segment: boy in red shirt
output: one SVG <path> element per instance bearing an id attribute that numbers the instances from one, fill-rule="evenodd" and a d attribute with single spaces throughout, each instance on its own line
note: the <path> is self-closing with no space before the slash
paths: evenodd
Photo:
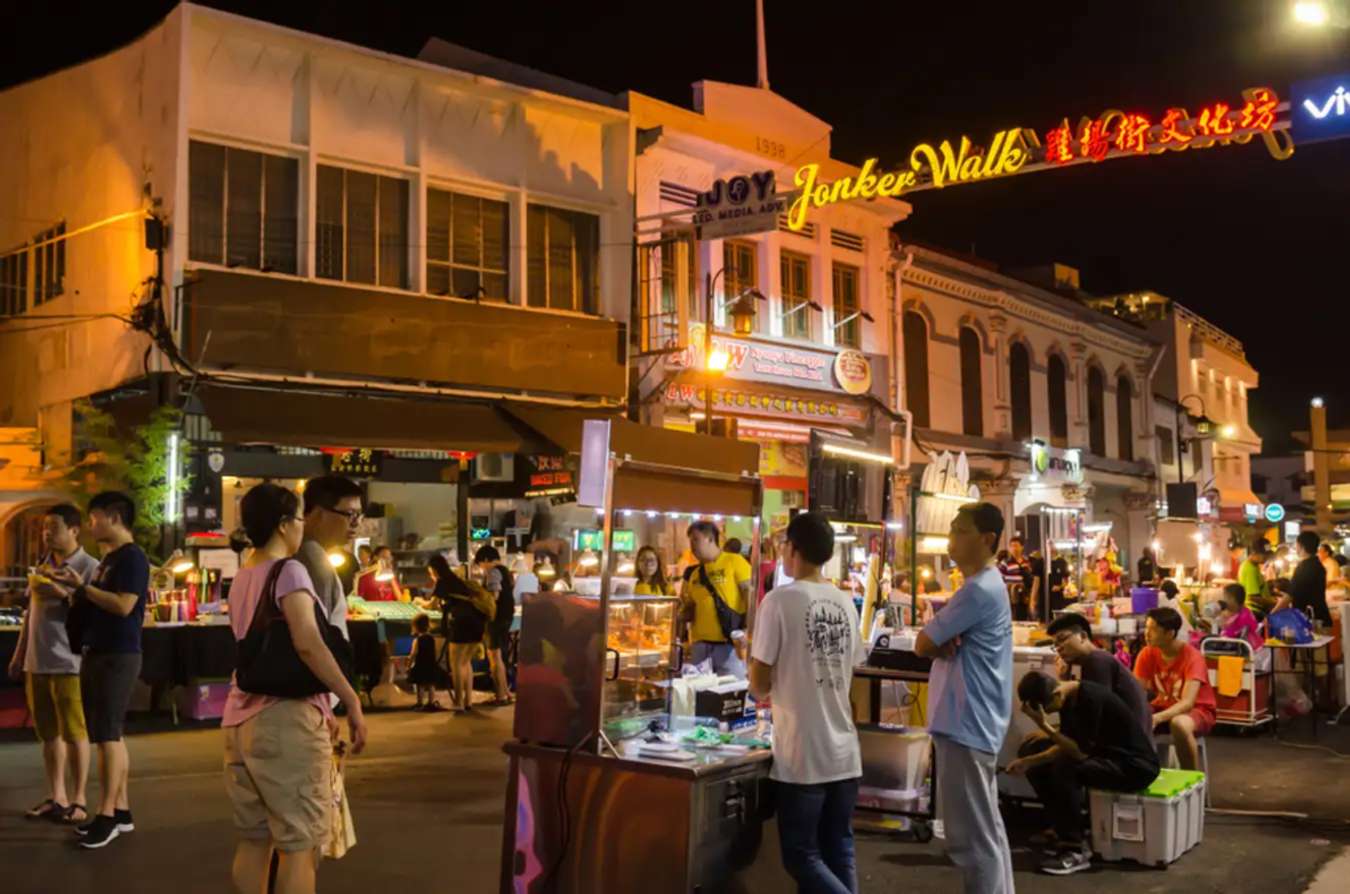
<path id="1" fill-rule="evenodd" d="M 1200 651 L 1179 637 L 1183 619 L 1173 608 L 1157 608 L 1148 613 L 1145 634 L 1147 645 L 1139 655 L 1133 672 L 1152 697 L 1153 719 L 1155 732 L 1170 732 L 1182 769 L 1194 770 L 1199 768 L 1198 738 L 1207 734 L 1215 725 L 1217 701 L 1209 680 L 1207 665 Z"/>

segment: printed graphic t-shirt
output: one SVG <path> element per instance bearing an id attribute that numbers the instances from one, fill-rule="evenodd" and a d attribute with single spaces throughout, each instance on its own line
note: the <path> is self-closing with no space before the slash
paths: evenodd
<path id="1" fill-rule="evenodd" d="M 860 750 L 849 698 L 854 665 L 861 663 L 866 655 L 859 633 L 859 618 L 851 597 L 831 584 L 798 581 L 770 592 L 759 608 L 754 630 L 752 658 L 773 667 L 772 705 L 774 726 L 772 779 L 798 785 L 822 784 L 861 776 Z"/>

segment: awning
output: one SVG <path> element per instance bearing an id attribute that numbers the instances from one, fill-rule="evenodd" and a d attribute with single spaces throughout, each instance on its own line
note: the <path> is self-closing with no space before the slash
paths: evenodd
<path id="1" fill-rule="evenodd" d="M 579 454 L 581 450 L 583 422 L 588 419 L 616 418 L 613 413 L 598 409 L 559 408 L 513 402 L 507 402 L 500 405 L 506 413 L 546 440 L 552 442 L 562 453 Z"/>
<path id="2" fill-rule="evenodd" d="M 472 402 L 365 395 L 343 395 L 207 384 L 197 391 L 213 429 L 218 430 L 227 444 L 274 444 L 309 447 L 363 447 L 375 449 L 438 449 L 491 453 L 542 452 L 547 445 L 493 406 Z"/>
<path id="3" fill-rule="evenodd" d="M 1220 488 L 1218 492 L 1220 508 L 1233 508 L 1241 512 L 1246 505 L 1253 504 L 1259 506 L 1263 505 L 1263 501 L 1249 488 Z"/>

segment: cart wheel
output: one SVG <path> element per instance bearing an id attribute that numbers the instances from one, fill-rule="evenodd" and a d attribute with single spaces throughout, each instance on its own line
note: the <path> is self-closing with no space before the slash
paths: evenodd
<path id="1" fill-rule="evenodd" d="M 926 844 L 932 841 L 934 836 L 932 827 L 929 822 L 922 820 L 915 820 L 913 826 L 913 831 L 916 841 L 921 844 Z"/>

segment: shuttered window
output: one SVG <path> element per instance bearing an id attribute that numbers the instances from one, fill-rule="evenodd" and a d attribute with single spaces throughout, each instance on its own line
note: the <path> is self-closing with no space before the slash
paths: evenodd
<path id="1" fill-rule="evenodd" d="M 212 144 L 193 140 L 189 147 L 189 258 L 194 261 L 293 274 L 298 270 L 298 195 L 299 168 L 297 159 Z"/>
<path id="2" fill-rule="evenodd" d="M 409 183 L 404 179 L 323 165 L 319 165 L 317 171 L 316 210 L 316 275 L 321 278 L 407 289 L 409 285 L 408 249 Z"/>
<path id="3" fill-rule="evenodd" d="M 427 291 L 436 294 L 504 301 L 509 298 L 509 207 L 506 202 L 429 188 L 427 216 Z"/>
<path id="4" fill-rule="evenodd" d="M 527 299 L 530 306 L 595 314 L 599 306 L 599 217 L 590 214 L 531 203 L 527 208 Z"/>

